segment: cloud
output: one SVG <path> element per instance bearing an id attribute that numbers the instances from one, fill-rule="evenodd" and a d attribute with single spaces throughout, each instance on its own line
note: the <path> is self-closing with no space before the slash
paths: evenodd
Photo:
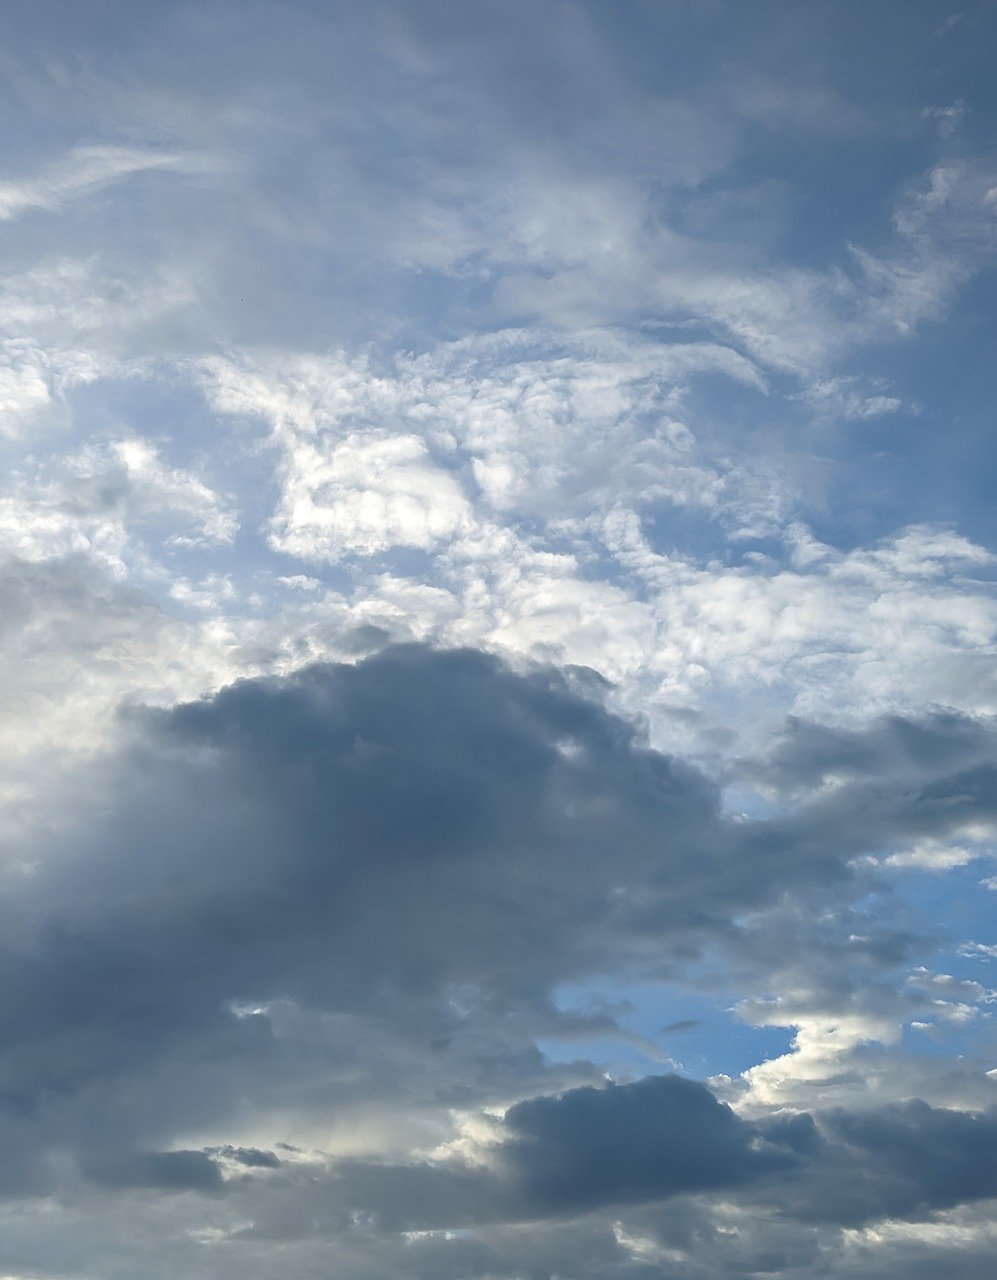
<path id="1" fill-rule="evenodd" d="M 202 1193 L 216 1191 L 222 1187 L 222 1178 L 217 1164 L 204 1151 L 172 1150 L 161 1152 L 134 1152 L 125 1157 L 85 1166 L 88 1177 L 100 1185 L 116 1191 L 132 1188 L 154 1189 L 160 1191 L 196 1191 Z"/>
<path id="2" fill-rule="evenodd" d="M 878 778 L 895 777 L 908 782 L 935 775 L 941 768 L 970 767 L 992 758 L 995 744 L 993 721 L 951 711 L 938 710 L 918 718 L 894 715 L 881 717 L 858 728 L 830 726 L 791 717 L 782 728 L 771 752 L 759 761 L 745 762 L 745 767 L 755 778 L 790 792 L 808 790 L 833 782 L 856 781 L 873 774 Z"/>
<path id="3" fill-rule="evenodd" d="M 633 1082 L 578 1089 L 522 1101 L 506 1111 L 497 1135 L 473 1163 L 450 1158 L 402 1165 L 349 1160 L 333 1163 L 324 1182 L 329 1198 L 343 1216 L 359 1215 L 383 1232 L 433 1232 L 508 1223 L 544 1224 L 683 1198 L 690 1214 L 722 1194 L 723 1201 L 749 1212 L 770 1212 L 794 1222 L 855 1228 L 867 1222 L 905 1218 L 914 1223 L 927 1213 L 991 1198 L 997 1189 L 997 1163 L 992 1150 L 997 1111 L 970 1113 L 934 1108 L 918 1101 L 860 1110 L 770 1116 L 757 1122 L 741 1119 L 699 1082 L 675 1076 L 650 1076 Z"/>
<path id="4" fill-rule="evenodd" d="M 419 437 L 371 435 L 364 437 L 350 436 L 321 451 L 303 442 L 292 451 L 285 473 L 285 496 L 271 523 L 273 545 L 277 550 L 309 560 L 334 562 L 350 554 L 369 555 L 395 546 L 428 550 L 469 526 L 471 509 L 456 480 L 447 469 L 434 465 L 425 443 Z"/>
<path id="5" fill-rule="evenodd" d="M 391 471 L 404 494 L 417 483 L 431 495 L 443 525 L 434 539 L 468 531 L 469 499 L 457 496 L 457 476 L 480 495 L 478 518 L 500 512 L 507 518 L 565 518 L 626 502 L 644 503 L 655 499 L 714 508 L 721 479 L 698 453 L 695 440 L 678 415 L 683 390 L 693 381 L 719 376 L 763 392 L 765 384 L 749 360 L 718 344 L 689 342 L 665 345 L 607 330 L 566 336 L 510 330 L 448 344 L 418 356 L 400 352 L 387 361 L 372 354 L 350 358 L 344 352 L 312 357 L 244 352 L 233 359 L 210 358 L 202 366 L 206 392 L 218 412 L 264 418 L 284 456 L 281 527 L 294 520 L 300 507 L 318 527 L 323 519 L 335 528 L 359 504 L 358 550 L 376 535 L 376 548 L 390 544 L 397 531 L 387 497 L 379 520 L 371 492 L 371 514 L 363 515 L 363 475 L 382 475 L 388 451 L 402 451 Z M 411 470 L 433 452 L 441 469 L 431 479 Z"/>
<path id="6" fill-rule="evenodd" d="M 261 653 L 212 619 L 185 621 L 165 610 L 148 588 L 144 590 L 113 572 L 121 548 L 116 538 L 109 543 L 98 538 L 89 550 L 48 545 L 52 555 L 36 543 L 26 558 L 0 549 L 0 756 L 5 781 L 0 789 L 0 862 L 5 868 L 34 863 L 35 853 L 23 843 L 25 831 L 59 811 L 79 780 L 76 769 L 119 737 L 118 710 L 129 699 L 166 705 L 250 669 L 261 660 Z M 16 539 L 52 538 L 52 522 L 42 528 L 27 520 L 22 528 L 7 526 Z M 82 541 L 82 530 L 69 519 L 55 522 L 59 544 L 70 530 Z M 13 514 L 10 506 L 0 506 L 0 513 Z"/>
<path id="7" fill-rule="evenodd" d="M 192 280 L 175 270 L 144 267 L 138 270 L 109 253 L 97 252 L 80 256 L 47 254 L 23 270 L 11 270 L 3 277 L 0 304 L 0 437 L 24 441 L 29 430 L 65 434 L 74 424 L 74 392 L 121 378 L 153 378 L 162 373 L 161 359 L 168 350 L 185 345 L 198 292 Z M 106 423 L 94 428 L 94 434 L 105 434 Z"/>
<path id="8" fill-rule="evenodd" d="M 722 818 L 717 789 L 695 768 L 646 748 L 634 727 L 604 711 L 582 679 L 541 670 L 517 675 L 480 652 L 438 652 L 414 646 L 386 650 L 355 665 L 309 667 L 289 677 L 242 681 L 201 702 L 133 715 L 128 744 L 75 791 L 79 814 L 64 814 L 32 843 L 33 872 L 12 885 L 5 911 L 3 1012 L 12 1143 L 38 1155 L 52 1145 L 77 1151 L 84 1166 L 128 1170 L 132 1156 L 199 1131 L 207 1148 L 270 1145 L 279 1138 L 287 1088 L 335 1110 L 390 1096 L 407 1072 L 410 1108 L 483 1107 L 544 1080 L 534 1038 L 561 1030 L 553 990 L 568 979 L 680 976 L 686 959 L 705 945 L 740 945 L 735 915 L 849 880 L 854 855 L 909 832 L 934 834 L 993 814 L 988 772 L 936 770 L 912 792 L 908 779 L 858 782 L 781 818 L 745 823 Z M 596 1136 L 572 1138 L 574 1119 L 593 1134 L 647 1131 L 647 1153 L 627 1142 L 635 1168 L 663 1195 L 671 1185 L 653 1156 L 654 1132 L 629 1107 L 659 1105 L 675 1133 L 683 1114 L 696 1115 L 713 1137 L 677 1137 L 687 1180 L 710 1186 L 696 1159 L 755 1169 L 727 1111 L 672 1083 L 511 1110 L 507 1167 L 545 1203 L 585 1198 L 584 1178 L 609 1177 L 613 1163 Z M 264 1142 L 246 1139 L 239 1116 L 247 1107 Z M 557 1155 L 531 1160 L 534 1139 Z M 64 1100 L 55 1111 L 40 1104 L 51 1092 Z"/>
<path id="9" fill-rule="evenodd" d="M 947 106 L 941 107 L 924 107 L 921 113 L 923 119 L 936 120 L 938 133 L 944 138 L 950 138 L 957 132 L 963 119 L 969 114 L 970 110 L 964 102 L 956 102 Z"/>
<path id="10" fill-rule="evenodd" d="M 77 455 L 53 459 L 47 469 L 52 478 L 17 476 L 10 495 L 0 498 L 0 543 L 25 560 L 42 561 L 82 553 L 109 567 L 118 576 L 125 576 L 128 558 L 143 562 L 143 533 L 154 546 L 206 546 L 231 543 L 239 524 L 224 500 L 193 473 L 166 464 L 153 444 L 135 437 L 89 443 Z"/>
<path id="11" fill-rule="evenodd" d="M 165 169 L 185 169 L 190 165 L 182 156 L 164 151 L 144 150 L 107 144 L 77 147 L 62 160 L 49 166 L 34 178 L 0 182 L 0 221 L 10 220 L 32 210 L 54 211 L 69 202 L 139 173 Z"/>
<path id="12" fill-rule="evenodd" d="M 841 1196 L 864 1219 L 880 1216 L 915 1216 L 927 1209 L 948 1208 L 961 1202 L 989 1199 L 997 1194 L 997 1111 L 981 1114 L 932 1109 L 922 1102 L 915 1102 L 856 1115 L 832 1113 L 821 1121 L 830 1134 L 856 1152 L 856 1183 Z M 833 1200 L 827 1207 L 833 1213 Z"/>
<path id="13" fill-rule="evenodd" d="M 626 1084 L 584 1088 L 522 1101 L 505 1112 L 501 1141 L 488 1147 L 474 1166 L 447 1160 L 406 1166 L 350 1162 L 334 1165 L 332 1171 L 343 1182 L 338 1194 L 352 1211 L 372 1215 L 383 1230 L 429 1230 L 493 1222 L 536 1222 L 701 1192 L 730 1191 L 791 1170 L 818 1140 L 808 1118 L 772 1125 L 769 1130 L 740 1119 L 701 1083 L 674 1076 L 655 1076 Z"/>
<path id="14" fill-rule="evenodd" d="M 765 389 L 752 365 L 727 347 L 704 343 L 660 344 L 614 332 L 531 336 L 517 330 L 462 340 L 417 356 L 242 354 L 206 362 L 201 370 L 211 407 L 232 419 L 263 420 L 277 453 L 281 491 L 269 525 L 274 546 L 318 564 L 354 564 L 359 585 L 335 601 L 396 635 L 492 646 L 549 660 L 592 665 L 623 685 L 635 708 L 662 700 L 695 708 L 708 699 L 743 705 L 751 722 L 761 701 L 822 719 L 910 709 L 927 702 L 988 709 L 993 701 L 985 658 L 997 625 L 987 548 L 946 526 L 920 523 L 847 551 L 817 539 L 799 515 L 798 484 L 805 459 L 729 461 L 730 439 L 688 411 L 691 397 L 717 377 L 754 395 Z M 678 532 L 687 520 L 702 540 L 701 554 L 690 554 Z M 732 552 L 755 539 L 768 539 L 767 551 Z M 427 557 L 390 556 L 393 547 L 426 551 Z"/>
<path id="15" fill-rule="evenodd" d="M 979 13 L 945 23 L 947 57 L 928 100 L 920 71 L 939 16 L 872 14 L 862 29 L 802 5 L 777 19 L 733 5 L 538 6 L 527 1 L 314 6 L 109 6 L 113 22 L 13 5 L 0 103 L 9 129 L 0 206 L 6 265 L 0 293 L 0 748 L 4 891 L 0 905 L 0 1234 L 10 1275 L 253 1278 L 274 1272 L 431 1280 L 568 1275 L 590 1280 L 989 1276 L 994 1087 L 987 892 L 995 831 L 994 561 L 982 442 L 989 412 L 983 271 L 993 262 L 994 173 L 978 59 L 988 27 Z M 710 1085 L 646 1073 L 662 1062 L 713 1077 Z"/>
<path id="16" fill-rule="evenodd" d="M 784 1128 L 782 1144 L 764 1142 L 763 1129 L 739 1119 L 701 1084 L 675 1076 L 660 1076 L 625 1085 L 575 1090 L 555 1098 L 539 1098 L 519 1103 L 505 1114 L 505 1124 L 512 1136 L 503 1148 L 501 1159 L 521 1185 L 525 1201 L 539 1213 L 576 1212 L 587 1207 L 662 1198 L 671 1195 L 732 1188 L 796 1165 L 798 1150 L 813 1142 L 806 1122 Z"/>
<path id="17" fill-rule="evenodd" d="M 515 677 L 482 655 L 433 653 L 398 650 L 354 667 L 316 668 L 286 681 L 244 682 L 208 701 L 140 720 L 137 739 L 110 774 L 93 782 L 99 810 L 56 849 L 32 851 L 39 869 L 19 882 L 6 951 L 9 1097 L 18 1100 L 13 1132 L 35 1131 L 38 1145 L 76 1146 L 90 1162 L 155 1147 L 178 1126 L 222 1126 L 238 1097 L 255 1098 L 263 1116 L 280 1076 L 300 1077 L 302 1085 L 340 1054 L 351 1058 L 382 1019 L 394 1030 L 384 1045 L 400 1070 L 411 1036 L 421 1045 L 490 1019 L 493 1007 L 556 1023 L 546 992 L 557 976 L 607 964 L 626 943 L 616 918 L 674 914 L 679 930 L 694 923 L 670 889 L 656 912 L 647 882 L 674 868 L 711 832 L 723 840 L 714 790 L 695 770 L 645 751 L 627 728 L 550 676 Z M 359 1019 L 360 1030 L 298 1055 L 274 1037 L 283 1003 L 299 1008 Z M 445 1084 L 455 1100 L 480 1072 L 497 1070 L 494 1048 L 482 1056 L 471 1035 L 470 1077 Z M 49 1090 L 67 1100 L 45 1118 L 37 1108 Z M 629 850 L 625 865 L 606 860 L 621 843 Z"/>
<path id="18" fill-rule="evenodd" d="M 799 864 L 793 834 L 747 830 L 722 820 L 714 787 L 694 768 L 646 749 L 632 727 L 572 690 L 571 680 L 544 671 L 518 677 L 481 653 L 435 653 L 414 647 L 386 651 L 355 666 L 315 667 L 284 680 L 244 681 L 203 702 L 140 716 L 124 754 L 89 783 L 96 807 L 60 817 L 55 834 L 32 849 L 35 871 L 13 887 L 4 960 L 9 1092 L 40 1145 L 150 1149 L 176 1131 L 208 1126 L 224 1144 L 236 1099 L 253 1099 L 261 1120 L 276 1103 L 276 1078 L 314 1080 L 323 1060 L 363 1063 L 371 1035 L 386 1033 L 379 1053 L 389 1075 L 434 1042 L 456 1039 L 455 1054 L 422 1069 L 438 1076 L 437 1097 L 479 1099 L 521 1086 L 523 1038 L 559 1026 L 550 992 L 559 981 L 605 971 L 662 972 L 697 938 L 725 932 L 730 913 L 800 880 L 812 883 L 846 874 L 839 853 L 828 845 Z M 277 1029 L 321 1022 L 316 1049 L 296 1054 Z M 506 1020 L 509 1063 L 479 1038 Z M 29 1119 L 51 1089 L 67 1101 L 45 1121 Z"/>

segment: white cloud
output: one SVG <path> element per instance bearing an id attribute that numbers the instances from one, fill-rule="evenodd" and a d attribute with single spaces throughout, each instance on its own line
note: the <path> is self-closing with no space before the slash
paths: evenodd
<path id="1" fill-rule="evenodd" d="M 405 545 L 430 552 L 430 561 L 359 581 L 355 590 L 320 605 L 362 621 L 390 619 L 390 631 L 594 666 L 616 682 L 627 705 L 661 715 L 667 706 L 710 707 L 743 730 L 790 711 L 835 721 L 938 702 L 976 712 L 997 707 L 990 657 L 997 642 L 997 600 L 989 580 L 993 553 L 949 528 L 916 524 L 875 545 L 842 552 L 818 541 L 793 513 L 791 470 L 734 464 L 704 450 L 682 414 L 684 389 L 699 374 L 720 373 L 757 388 L 755 369 L 725 348 L 699 344 L 664 346 L 598 333 L 540 342 L 512 331 L 378 364 L 372 358 L 243 356 L 205 364 L 206 389 L 215 410 L 266 421 L 280 460 L 281 495 L 271 527 L 276 547 L 309 560 L 337 561 Z M 647 518 L 654 505 L 693 508 L 716 522 L 715 546 L 723 548 L 723 535 L 778 537 L 785 554 L 744 556 L 740 564 L 656 550 Z"/>
<path id="2" fill-rule="evenodd" d="M 986 944 L 968 941 L 961 944 L 958 949 L 958 954 L 967 958 L 990 959 L 997 959 L 997 945 Z"/>
<path id="3" fill-rule="evenodd" d="M 907 978 L 908 984 L 924 990 L 938 997 L 944 997 L 950 1000 L 958 998 L 960 1002 L 978 1003 L 991 1000 L 993 994 L 976 981 L 965 979 L 959 979 L 951 975 L 934 973 L 923 966 L 918 966 Z"/>
<path id="4" fill-rule="evenodd" d="M 368 358 L 243 355 L 238 361 L 206 360 L 207 390 L 220 412 L 257 415 L 272 423 L 276 440 L 286 448 L 309 450 L 307 465 L 290 464 L 299 484 L 304 471 L 321 463 L 322 449 L 341 448 L 340 438 L 384 440 L 387 432 L 411 438 L 417 435 L 455 469 L 464 469 L 481 492 L 486 510 L 561 518 L 613 504 L 622 496 L 633 502 L 657 498 L 713 508 L 718 502 L 719 475 L 698 456 L 692 435 L 679 416 L 683 388 L 698 376 L 718 374 L 763 391 L 765 385 L 751 363 L 726 347 L 702 343 L 664 345 L 598 332 L 567 338 L 514 331 L 448 344 L 424 356 L 399 355 L 383 369 Z"/>
<path id="5" fill-rule="evenodd" d="M 60 161 L 50 165 L 32 178 L 0 181 L 0 221 L 9 220 L 32 210 L 54 211 L 66 203 L 136 174 L 155 170 L 188 168 L 190 162 L 180 155 L 163 151 L 148 151 L 109 144 L 78 147 Z"/>
<path id="6" fill-rule="evenodd" d="M 79 760 L 103 749 L 116 733 L 116 717 L 123 701 L 135 700 L 169 704 L 231 678 L 241 670 L 238 638 L 210 624 L 198 628 L 169 617 L 148 595 L 114 580 L 103 567 L 81 554 L 33 561 L 0 552 L 0 757 L 6 782 L 0 796 L 0 839 L 9 858 L 8 843 L 23 828 L 64 810 Z"/>
<path id="7" fill-rule="evenodd" d="M 877 419 L 897 412 L 906 407 L 903 398 L 895 394 L 887 394 L 873 386 L 865 385 L 854 377 L 838 376 L 813 382 L 799 398 L 813 405 L 818 412 L 838 419 L 865 421 Z"/>
<path id="8" fill-rule="evenodd" d="M 133 437 L 109 441 L 106 452 L 109 459 L 121 469 L 127 490 L 127 501 L 132 519 L 143 519 L 163 513 L 180 518 L 187 526 L 187 530 L 170 535 L 169 541 L 178 544 L 227 544 L 232 542 L 238 527 L 236 516 L 225 507 L 224 500 L 193 474 L 181 468 L 171 467 L 163 462 L 155 446 L 143 439 Z M 100 454 L 91 449 L 77 465 L 81 478 L 92 479 L 101 461 Z"/>
<path id="9" fill-rule="evenodd" d="M 72 423 L 72 392 L 102 379 L 147 376 L 162 370 L 163 360 L 198 295 L 192 280 L 183 273 L 165 268 L 143 272 L 141 278 L 94 255 L 84 259 L 58 258 L 8 275 L 0 283 L 0 437 L 23 438 L 42 429 L 67 429 Z"/>
<path id="10" fill-rule="evenodd" d="M 943 107 L 924 107 L 921 112 L 922 118 L 936 121 L 939 134 L 944 138 L 952 137 L 957 131 L 963 119 L 969 114 L 970 110 L 966 104 L 960 101 Z"/>
<path id="11" fill-rule="evenodd" d="M 152 444 L 135 436 L 87 445 L 75 455 L 51 459 L 46 469 L 54 478 L 16 476 L 10 493 L 0 498 L 0 542 L 19 557 L 38 561 L 70 554 L 87 554 L 123 577 L 129 557 L 143 564 L 142 534 L 164 524 L 159 540 L 166 546 L 220 545 L 232 542 L 239 524 L 223 499 L 190 472 L 165 464 Z"/>
<path id="12" fill-rule="evenodd" d="M 278 550 L 310 560 L 336 561 L 349 554 L 368 555 L 398 546 L 428 550 L 468 525 L 471 509 L 452 473 L 434 463 L 424 440 L 412 435 L 387 436 L 370 433 L 331 440 L 322 448 L 309 439 L 300 439 L 289 445 L 282 471 L 283 489 L 280 505 L 270 524 L 273 545 Z"/>
<path id="13" fill-rule="evenodd" d="M 901 868 L 914 868 L 942 872 L 965 865 L 981 855 L 981 850 L 942 840 L 933 840 L 929 839 L 920 841 L 911 848 L 892 854 L 885 860 L 886 865 Z"/>

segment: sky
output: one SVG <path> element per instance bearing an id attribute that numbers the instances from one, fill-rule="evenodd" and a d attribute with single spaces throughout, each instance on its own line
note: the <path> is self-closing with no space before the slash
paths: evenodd
<path id="1" fill-rule="evenodd" d="M 556 1280 L 986 1280 L 997 1245 L 997 555 L 994 266 L 997 253 L 997 8 L 983 0 L 801 0 L 299 0 L 295 3 L 7 0 L 0 76 L 0 1279 L 11 1280 Z"/>

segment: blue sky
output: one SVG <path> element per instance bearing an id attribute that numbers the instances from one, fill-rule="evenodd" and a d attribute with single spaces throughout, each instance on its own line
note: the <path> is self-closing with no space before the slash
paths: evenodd
<path id="1" fill-rule="evenodd" d="M 994 1245 L 997 738 L 994 303 L 997 197 L 993 5 L 908 0 L 864 6 L 692 0 L 128 5 L 8 4 L 0 76 L 0 723 L 4 1041 L 0 1051 L 0 1274 L 14 1280 L 292 1277 L 731 1279 L 989 1276 Z"/>

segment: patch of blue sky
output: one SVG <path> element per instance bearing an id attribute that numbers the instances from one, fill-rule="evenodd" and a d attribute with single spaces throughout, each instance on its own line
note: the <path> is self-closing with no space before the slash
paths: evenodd
<path id="1" fill-rule="evenodd" d="M 997 894 L 985 884 L 996 872 L 994 859 L 992 855 L 978 858 L 964 865 L 942 872 L 905 869 L 896 872 L 891 894 L 908 909 L 913 920 L 938 941 L 938 959 L 945 972 L 985 982 L 988 972 L 993 985 L 997 985 L 997 964 L 971 951 L 964 953 L 961 949 L 965 942 L 977 942 L 988 946 L 997 944 Z"/>
<path id="2" fill-rule="evenodd" d="M 985 1007 L 983 1012 L 962 1026 L 954 1026 L 926 1011 L 921 1017 L 912 1020 L 903 1026 L 898 1051 L 916 1058 L 928 1058 L 943 1062 L 955 1059 L 974 1066 L 981 1071 L 990 1071 L 997 1063 L 997 1035 L 992 1011 Z"/>
<path id="3" fill-rule="evenodd" d="M 538 1047 L 551 1062 L 568 1063 L 585 1057 L 603 1066 L 615 1078 L 672 1070 L 696 1078 L 720 1075 L 735 1077 L 757 1063 L 787 1053 L 794 1033 L 791 1028 L 751 1026 L 734 1012 L 731 992 L 704 994 L 663 984 L 631 985 L 598 982 L 590 986 L 574 984 L 561 986 L 554 995 L 557 1007 L 565 1013 L 583 1015 L 609 1013 L 621 1029 L 618 1035 L 607 1029 L 585 1036 L 537 1040 Z"/>
<path id="4" fill-rule="evenodd" d="M 892 529 L 918 520 L 952 524 L 965 536 L 988 546 L 997 542 L 997 510 L 991 498 L 997 484 L 997 461 L 990 446 L 993 430 L 992 406 L 997 398 L 997 372 L 983 310 L 994 287 L 992 271 L 968 285 L 942 327 L 931 326 L 914 344 L 898 343 L 868 359 L 870 369 L 878 369 L 889 385 L 902 389 L 905 405 L 899 412 L 843 426 L 837 456 L 835 503 L 827 511 L 815 513 L 814 531 L 845 546 L 887 535 Z"/>
<path id="5" fill-rule="evenodd" d="M 661 556 L 674 556 L 700 563 L 718 561 L 722 563 L 738 563 L 751 549 L 747 543 L 730 544 L 724 530 L 718 521 L 716 513 L 699 505 L 662 500 L 648 503 L 641 510 L 642 530 L 652 550 Z"/>

